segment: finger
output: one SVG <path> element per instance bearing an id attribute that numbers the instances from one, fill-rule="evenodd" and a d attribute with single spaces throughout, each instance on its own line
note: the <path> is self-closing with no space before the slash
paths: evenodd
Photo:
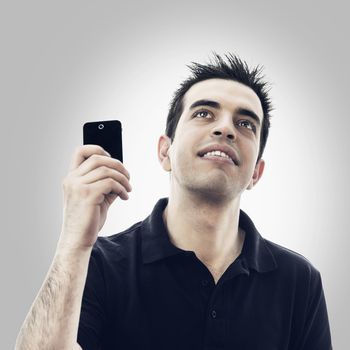
<path id="1" fill-rule="evenodd" d="M 83 183 L 88 184 L 93 183 L 106 178 L 111 178 L 118 182 L 129 192 L 132 190 L 131 186 L 127 177 L 123 174 L 118 171 L 115 170 L 105 166 L 101 166 L 89 172 L 85 175 L 82 178 Z"/>
<path id="2" fill-rule="evenodd" d="M 110 178 L 106 179 L 101 180 L 87 186 L 90 186 L 92 192 L 96 193 L 96 198 L 100 204 L 105 198 L 105 196 L 112 194 L 119 196 L 121 199 L 125 200 L 129 199 L 128 193 L 122 185 L 114 180 Z"/>
<path id="3" fill-rule="evenodd" d="M 80 166 L 83 162 L 94 154 L 104 155 L 110 157 L 109 153 L 104 150 L 101 146 L 89 144 L 90 145 L 85 145 L 77 147 L 74 152 L 71 160 L 70 167 L 70 171 L 74 170 Z"/>
<path id="4" fill-rule="evenodd" d="M 121 173 L 130 180 L 130 175 L 122 163 L 118 160 L 107 156 L 94 154 L 83 162 L 76 170 L 76 174 L 79 176 L 83 176 L 92 171 L 102 166 L 105 166 L 115 170 Z"/>

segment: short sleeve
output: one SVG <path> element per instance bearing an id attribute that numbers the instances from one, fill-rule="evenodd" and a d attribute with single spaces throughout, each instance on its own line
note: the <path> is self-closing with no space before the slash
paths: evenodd
<path id="1" fill-rule="evenodd" d="M 96 350 L 100 349 L 103 329 L 104 329 L 107 322 L 106 307 L 106 293 L 105 282 L 101 265 L 99 262 L 98 251 L 95 247 L 90 257 L 87 278 L 83 294 L 77 341 L 84 350 Z"/>
<path id="2" fill-rule="evenodd" d="M 330 328 L 325 298 L 320 273 L 315 269 L 312 274 L 310 289 L 310 295 L 304 328 L 299 344 L 298 349 L 303 350 L 315 349 L 322 350 L 332 350 Z"/>

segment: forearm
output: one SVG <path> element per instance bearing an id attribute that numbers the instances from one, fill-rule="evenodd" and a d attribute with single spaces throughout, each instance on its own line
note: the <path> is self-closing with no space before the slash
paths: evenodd
<path id="1" fill-rule="evenodd" d="M 71 249 L 64 248 L 59 244 L 54 258 L 44 282 L 22 326 L 17 338 L 16 346 L 16 350 L 73 349 L 76 343 L 80 312 L 83 292 L 86 279 L 89 260 L 91 254 L 91 250 L 78 251 Z"/>

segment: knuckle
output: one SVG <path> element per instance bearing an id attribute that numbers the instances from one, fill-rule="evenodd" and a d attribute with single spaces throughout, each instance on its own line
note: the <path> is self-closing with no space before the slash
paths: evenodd
<path id="1" fill-rule="evenodd" d="M 104 165 L 100 167 L 100 171 L 101 171 L 103 175 L 106 175 L 110 173 L 110 169 L 106 166 Z"/>
<path id="2" fill-rule="evenodd" d="M 121 163 L 121 161 L 117 159 L 113 159 L 113 164 L 115 169 L 123 169 L 123 163 Z"/>
<path id="3" fill-rule="evenodd" d="M 107 180 L 107 184 L 110 186 L 112 186 L 116 183 L 115 182 L 112 178 L 108 178 Z"/>
<path id="4" fill-rule="evenodd" d="M 101 161 L 101 155 L 99 154 L 93 153 L 95 154 L 91 155 L 91 157 L 90 157 L 94 163 L 97 163 Z"/>
<path id="5" fill-rule="evenodd" d="M 76 156 L 80 155 L 84 152 L 85 146 L 85 145 L 81 146 L 76 146 L 76 147 L 74 152 Z"/>

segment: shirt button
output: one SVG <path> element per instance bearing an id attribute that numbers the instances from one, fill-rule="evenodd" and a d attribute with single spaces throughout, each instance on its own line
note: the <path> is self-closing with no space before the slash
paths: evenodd
<path id="1" fill-rule="evenodd" d="M 211 315 L 214 320 L 217 316 L 217 314 L 215 310 L 212 310 Z"/>
<path id="2" fill-rule="evenodd" d="M 207 286 L 209 282 L 207 281 L 209 280 L 202 280 L 202 286 L 205 287 Z"/>

